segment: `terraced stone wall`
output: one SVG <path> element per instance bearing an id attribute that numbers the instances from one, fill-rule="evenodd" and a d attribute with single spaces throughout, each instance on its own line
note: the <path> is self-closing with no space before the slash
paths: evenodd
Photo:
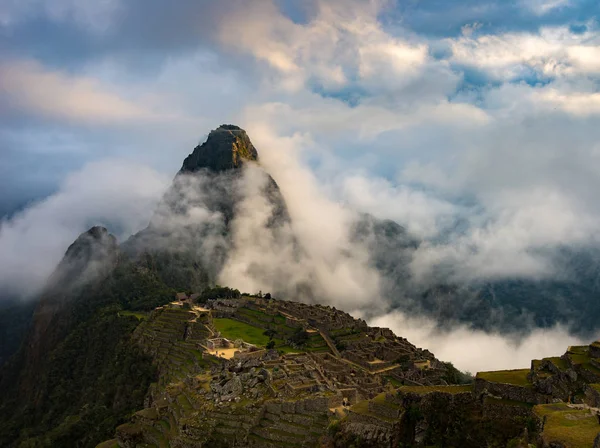
<path id="1" fill-rule="evenodd" d="M 552 401 L 552 397 L 538 392 L 529 386 L 521 386 L 509 384 L 492 382 L 476 377 L 473 390 L 475 394 L 481 394 L 486 393 L 508 400 L 527 403 L 538 404 L 544 404 Z"/>

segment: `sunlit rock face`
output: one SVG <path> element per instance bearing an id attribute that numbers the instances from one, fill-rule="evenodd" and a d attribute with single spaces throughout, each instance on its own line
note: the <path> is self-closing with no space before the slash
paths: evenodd
<path id="1" fill-rule="evenodd" d="M 234 125 L 223 125 L 209 133 L 206 141 L 196 147 L 186 159 L 157 208 L 148 227 L 123 244 L 123 251 L 134 259 L 147 252 L 171 260 L 176 255 L 174 271 L 185 272 L 187 277 L 193 279 L 191 286 L 197 288 L 216 282 L 236 244 L 236 229 L 249 228 L 250 224 L 240 225 L 239 220 L 246 221 L 249 207 L 254 215 L 264 218 L 258 225 L 270 232 L 289 224 L 289 214 L 283 197 L 275 181 L 260 165 L 257 150 L 244 130 Z"/>
<path id="2" fill-rule="evenodd" d="M 246 131 L 234 125 L 222 125 L 215 130 L 211 131 L 206 141 L 202 144 L 197 146 L 194 150 L 184 161 L 179 174 L 192 173 L 204 169 L 208 169 L 214 172 L 220 172 L 232 169 L 241 168 L 246 161 L 258 161 L 258 153 L 247 135 Z"/>

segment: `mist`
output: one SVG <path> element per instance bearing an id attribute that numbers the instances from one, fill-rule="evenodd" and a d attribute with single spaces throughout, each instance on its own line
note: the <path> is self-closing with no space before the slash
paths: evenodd
<path id="1" fill-rule="evenodd" d="M 35 299 L 75 238 L 94 225 L 104 225 L 121 240 L 146 226 L 168 182 L 168 178 L 152 169 L 124 160 L 110 159 L 89 164 L 66 178 L 56 193 L 42 200 L 33 203 L 10 218 L 0 221 L 0 289 L 3 297 L 27 300 Z"/>
<path id="2" fill-rule="evenodd" d="M 418 346 L 430 349 L 438 358 L 451 361 L 460 369 L 472 371 L 526 367 L 531 359 L 560 354 L 568 345 L 587 342 L 571 335 L 566 327 L 540 329 L 529 325 L 517 334 L 475 331 L 459 323 L 442 326 L 430 317 L 399 311 L 398 305 L 414 299 L 408 290 L 404 293 L 385 287 L 393 279 L 374 267 L 370 244 L 375 236 L 368 234 L 357 240 L 354 230 L 366 211 L 379 218 L 396 217 L 421 245 L 406 252 L 412 284 L 427 281 L 427 273 L 432 271 L 451 254 L 459 273 L 479 265 L 468 278 L 485 278 L 480 253 L 468 248 L 463 239 L 515 231 L 515 221 L 496 221 L 493 229 L 488 224 L 439 242 L 444 220 L 454 219 L 459 206 L 408 186 L 396 187 L 384 179 L 352 173 L 345 179 L 335 178 L 325 184 L 302 159 L 308 141 L 300 136 L 281 138 L 266 127 L 253 126 L 249 134 L 260 152 L 260 165 L 248 164 L 240 175 L 200 173 L 189 175 L 178 175 L 170 188 L 168 178 L 149 167 L 117 160 L 108 160 L 88 165 L 67 179 L 57 193 L 3 221 L 0 228 L 1 266 L 0 284 L 5 292 L 24 299 L 36 296 L 74 238 L 92 225 L 104 225 L 122 241 L 148 226 L 164 237 L 152 240 L 153 248 L 186 250 L 193 246 L 206 265 L 216 266 L 212 276 L 216 282 L 248 292 L 269 291 L 281 298 L 332 305 L 365 319 L 370 325 L 388 327 Z M 513 259 L 531 246 L 517 244 L 503 247 L 506 256 L 487 266 L 495 277 L 514 274 Z M 526 278 L 553 274 L 551 259 L 538 254 L 534 268 L 526 270 L 528 259 L 518 266 L 519 275 Z M 268 194 L 271 177 L 277 182 L 289 217 L 273 222 L 279 204 Z M 403 207 L 418 204 L 418 212 L 400 216 L 390 209 L 382 213 L 386 203 L 394 203 L 397 197 L 403 198 Z"/>

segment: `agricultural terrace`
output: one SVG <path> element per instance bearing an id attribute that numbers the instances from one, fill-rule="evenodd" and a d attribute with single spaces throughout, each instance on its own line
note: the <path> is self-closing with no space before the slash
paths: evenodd
<path id="1" fill-rule="evenodd" d="M 487 372 L 479 372 L 475 378 L 480 379 L 490 382 L 509 384 L 527 387 L 531 386 L 531 384 L 527 377 L 530 372 L 530 369 L 518 369 L 516 370 L 493 371 Z"/>
<path id="2" fill-rule="evenodd" d="M 553 403 L 555 404 L 539 405 L 534 407 L 534 412 L 540 417 L 546 417 L 544 428 L 542 436 L 545 441 L 559 441 L 569 448 L 588 448 L 593 446 L 594 440 L 598 433 L 598 418 L 588 410 L 584 410 L 572 408 L 564 403 Z"/>

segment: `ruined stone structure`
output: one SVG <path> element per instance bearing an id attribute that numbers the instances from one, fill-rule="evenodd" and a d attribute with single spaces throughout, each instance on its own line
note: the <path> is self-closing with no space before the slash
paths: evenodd
<path id="1" fill-rule="evenodd" d="M 588 447 L 600 443 L 595 413 L 600 401 L 600 360 L 596 346 L 572 347 L 561 357 L 533 360 L 529 369 L 479 373 L 471 385 L 446 385 L 447 366 L 426 350 L 422 350 L 385 328 L 369 328 L 365 323 L 331 307 L 246 297 L 240 300 L 214 300 L 205 308 L 158 307 L 136 330 L 134 338 L 153 359 L 159 370 L 160 380 L 151 387 L 146 400 L 146 409 L 136 413 L 131 422 L 117 427 L 115 439 L 105 446 L 138 447 L 144 446 L 201 447 L 223 446 L 242 447 L 315 447 L 321 442 L 344 448 L 350 441 L 361 440 L 364 446 L 390 447 L 405 446 L 459 446 L 463 447 L 504 446 L 511 440 L 521 443 L 535 443 L 540 447 L 569 447 L 569 432 L 579 429 L 570 423 L 561 439 L 553 428 L 562 418 L 586 421 Z M 232 341 L 216 330 L 213 318 L 224 315 L 229 319 L 271 332 L 281 343 L 303 331 L 306 342 L 300 347 L 286 346 L 287 350 L 267 349 L 240 339 Z M 210 352 L 226 346 L 240 348 L 230 360 L 214 357 Z"/>

